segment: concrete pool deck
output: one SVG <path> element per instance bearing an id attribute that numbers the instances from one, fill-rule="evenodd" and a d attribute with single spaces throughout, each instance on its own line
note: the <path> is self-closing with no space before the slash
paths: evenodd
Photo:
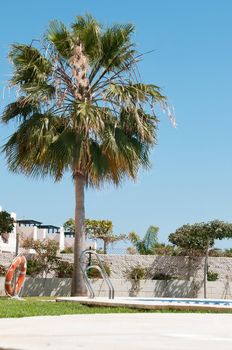
<path id="1" fill-rule="evenodd" d="M 143 313 L 141 314 L 99 314 L 77 315 L 53 316 L 6 319 L 0 319 L 0 348 L 24 350 L 72 350 L 76 349 L 89 350 L 155 350 L 153 349 L 162 350 L 204 350 L 208 349 L 213 350 L 232 350 L 232 334 L 231 329 L 232 319 L 232 315 L 228 314 L 181 314 Z"/>
<path id="2" fill-rule="evenodd" d="M 193 299 L 173 298 L 171 303 L 166 300 L 171 298 L 145 298 L 121 297 L 117 297 L 114 299 L 110 299 L 103 297 L 99 297 L 92 299 L 85 297 L 60 297 L 55 299 L 58 302 L 70 302 L 79 303 L 84 305 L 118 307 L 127 307 L 136 309 L 155 310 L 171 310 L 169 309 L 188 311 L 204 311 L 227 312 L 232 312 L 232 301 L 230 300 L 230 306 L 224 305 L 214 305 L 204 304 L 204 302 L 209 302 L 210 299 L 203 300 L 197 299 Z M 213 301 L 219 301 L 226 304 L 229 300 L 215 300 Z M 203 302 L 200 304 L 195 305 L 194 302 Z M 187 301 L 185 303 L 180 301 L 185 300 Z"/>

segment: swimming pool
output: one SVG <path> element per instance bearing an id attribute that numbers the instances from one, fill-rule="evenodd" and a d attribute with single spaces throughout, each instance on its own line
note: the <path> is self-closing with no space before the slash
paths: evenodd
<path id="1" fill-rule="evenodd" d="M 216 311 L 222 312 L 224 311 L 232 313 L 232 300 L 226 299 L 205 299 L 183 298 L 177 298 L 141 297 L 116 297 L 113 299 L 109 299 L 106 297 L 97 297 L 92 299 L 87 297 L 60 297 L 55 300 L 60 301 L 66 301 L 77 302 L 81 304 L 87 305 L 104 306 L 110 306 L 114 307 L 118 306 L 134 308 L 138 309 L 157 310 L 166 310 L 173 309 L 192 311 L 198 310 L 201 311 Z"/>
<path id="2" fill-rule="evenodd" d="M 222 299 L 210 299 L 180 298 L 160 298 L 154 297 L 156 298 L 150 298 L 134 297 L 132 298 L 125 298 L 125 300 L 132 301 L 140 303 L 144 303 L 146 305 L 161 303 L 168 304 L 172 304 L 193 305 L 202 305 L 219 306 L 223 306 L 232 307 L 232 300 Z"/>

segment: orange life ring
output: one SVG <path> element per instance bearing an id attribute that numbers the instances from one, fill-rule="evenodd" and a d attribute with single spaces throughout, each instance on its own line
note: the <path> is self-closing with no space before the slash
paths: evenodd
<path id="1" fill-rule="evenodd" d="M 27 264 L 25 256 L 17 256 L 13 261 L 11 265 L 6 274 L 5 281 L 5 291 L 7 295 L 11 296 L 18 295 L 22 287 L 25 280 L 27 265 Z M 20 272 L 15 286 L 15 290 L 12 286 L 12 281 L 15 271 L 18 267 L 20 268 Z"/>

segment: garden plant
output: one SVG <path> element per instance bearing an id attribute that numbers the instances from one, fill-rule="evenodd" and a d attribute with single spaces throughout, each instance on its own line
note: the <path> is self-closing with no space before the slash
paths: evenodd
<path id="1" fill-rule="evenodd" d="M 183 253 L 192 256 L 196 255 L 200 255 L 205 257 L 204 262 L 204 297 L 207 298 L 207 284 L 208 262 L 209 250 L 213 247 L 216 239 L 221 240 L 227 238 L 227 239 L 232 238 L 232 224 L 217 220 L 216 220 L 205 223 L 187 224 L 182 226 L 173 233 L 169 235 L 169 241 L 176 246 L 182 249 Z"/>

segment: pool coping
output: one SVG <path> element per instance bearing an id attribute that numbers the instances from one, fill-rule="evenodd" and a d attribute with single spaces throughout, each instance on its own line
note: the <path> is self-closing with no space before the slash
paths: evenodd
<path id="1" fill-rule="evenodd" d="M 93 299 L 86 297 L 60 297 L 55 299 L 58 302 L 71 302 L 78 303 L 83 305 L 92 306 L 119 307 L 123 307 L 136 309 L 141 310 L 172 310 L 195 311 L 203 311 L 226 312 L 232 312 L 232 306 L 221 305 L 191 304 L 180 303 L 180 300 L 184 300 L 181 298 L 173 298 L 173 302 L 163 302 L 168 298 L 152 298 L 153 301 L 149 301 L 150 298 L 145 298 L 121 297 L 117 297 L 113 300 L 108 298 L 100 297 Z M 190 298 L 191 301 L 185 300 L 189 302 L 199 301 L 204 299 L 194 299 Z M 228 302 L 230 300 L 219 299 L 215 299 L 215 301 Z M 207 301 L 211 301 L 208 298 Z"/>

